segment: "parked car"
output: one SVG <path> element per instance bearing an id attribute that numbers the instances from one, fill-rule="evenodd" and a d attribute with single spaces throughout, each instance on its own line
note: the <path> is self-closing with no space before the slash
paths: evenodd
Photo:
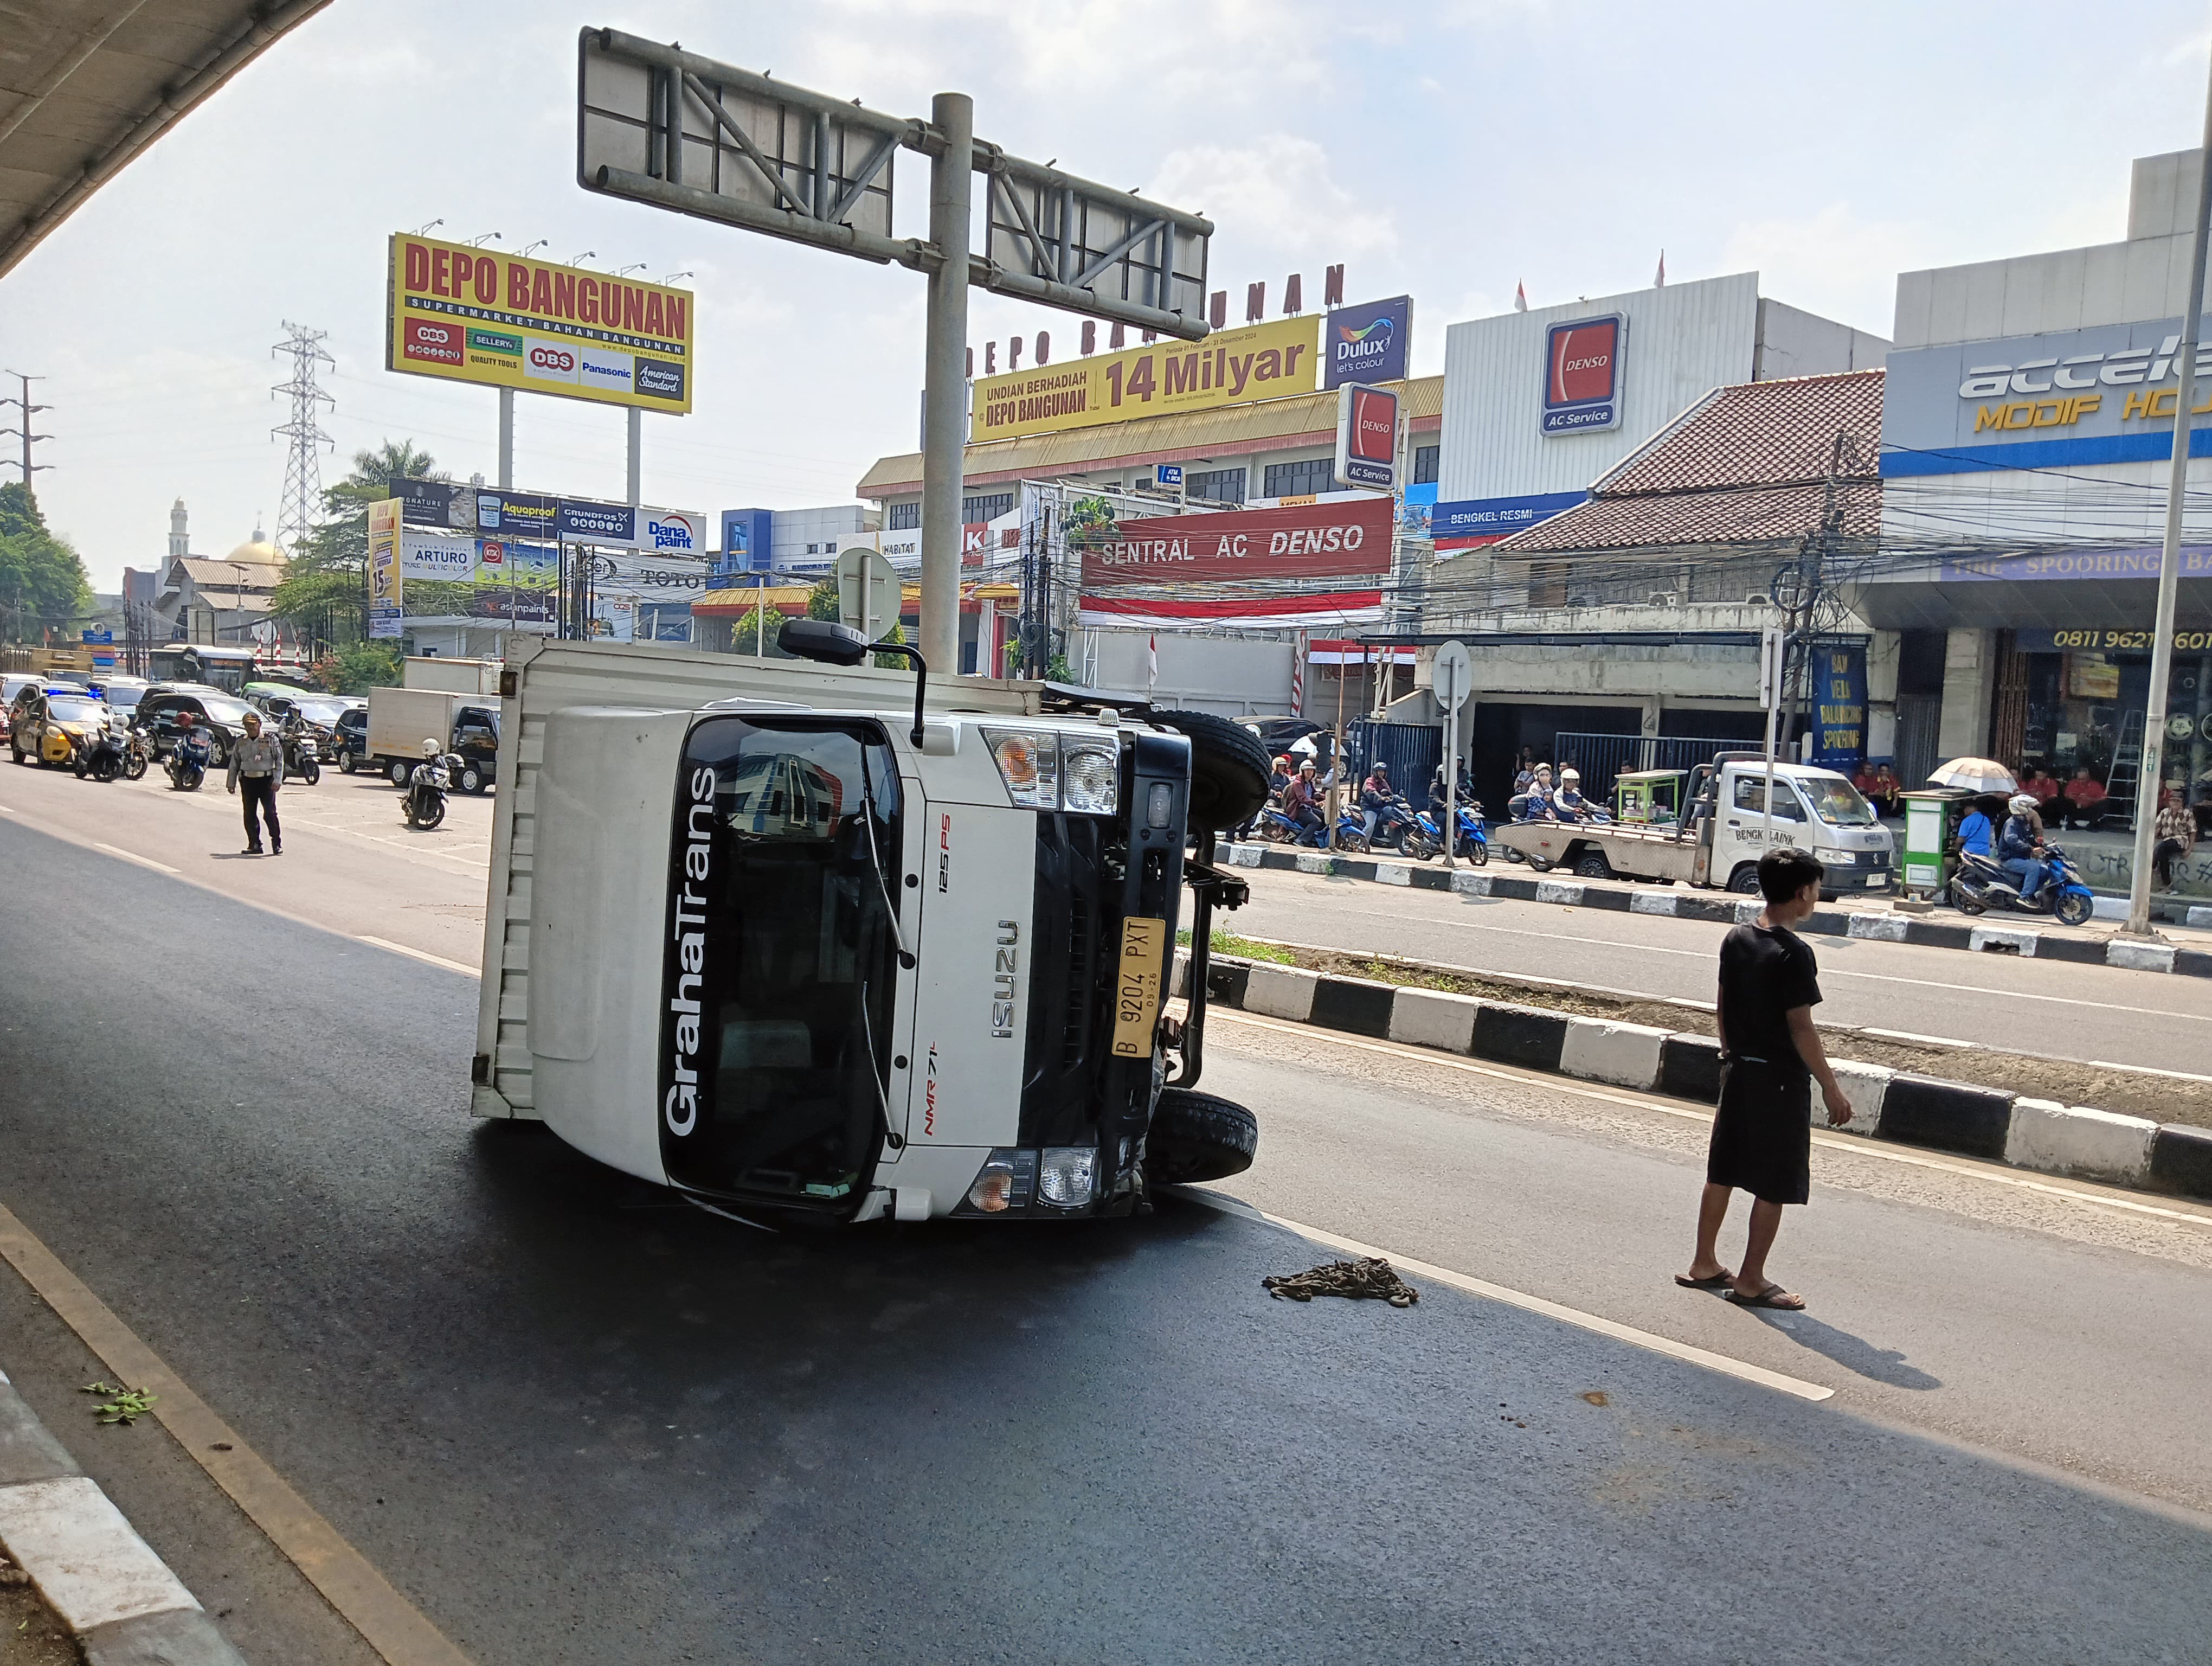
<path id="1" fill-rule="evenodd" d="M 243 719 L 255 709 L 241 699 L 209 685 L 167 683 L 153 684 L 137 703 L 136 721 L 148 732 L 157 757 L 165 756 L 174 746 L 177 715 L 188 711 L 193 714 L 195 727 L 204 727 L 211 740 L 211 769 L 226 769 L 230 750 L 243 735 Z"/>
<path id="2" fill-rule="evenodd" d="M 109 707 L 112 721 L 122 727 L 129 727 L 137 704 L 152 684 L 148 679 L 130 675 L 114 675 L 95 683 L 95 690 Z"/>
<path id="3" fill-rule="evenodd" d="M 347 706 L 333 724 L 331 738 L 331 760 L 335 761 L 342 773 L 351 775 L 368 757 L 367 730 L 368 709 L 366 702 Z"/>
<path id="4" fill-rule="evenodd" d="M 67 764 L 73 761 L 80 746 L 88 745 L 108 727 L 109 713 L 106 704 L 73 684 L 33 684 L 21 688 L 10 704 L 9 743 L 15 763 L 21 765 L 33 758 L 42 763 Z"/>

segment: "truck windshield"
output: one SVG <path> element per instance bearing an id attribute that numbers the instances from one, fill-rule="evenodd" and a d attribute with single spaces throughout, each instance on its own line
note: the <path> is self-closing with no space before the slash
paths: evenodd
<path id="1" fill-rule="evenodd" d="M 662 1150 L 672 1181 L 699 1192 L 844 1213 L 858 1204 L 884 1128 L 899 938 L 891 900 L 899 895 L 900 793 L 895 757 L 878 726 L 866 721 L 726 716 L 708 720 L 691 731 L 682 766 L 671 861 L 672 930 L 665 976 Z"/>
<path id="2" fill-rule="evenodd" d="M 1875 810 L 1850 781 L 1840 777 L 1814 776 L 1802 779 L 1798 783 L 1816 815 L 1826 824 L 1838 826 L 1874 826 L 1878 822 Z"/>

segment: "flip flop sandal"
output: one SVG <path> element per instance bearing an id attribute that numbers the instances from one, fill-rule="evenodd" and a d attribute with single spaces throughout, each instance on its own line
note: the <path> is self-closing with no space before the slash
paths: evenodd
<path id="1" fill-rule="evenodd" d="M 1734 1274 L 1725 1270 L 1708 1278 L 1695 1278 L 1689 1275 L 1680 1274 L 1674 1275 L 1674 1282 L 1680 1286 L 1689 1289 L 1710 1292 L 1718 1290 L 1731 1284 Z"/>
<path id="2" fill-rule="evenodd" d="M 1803 1311 L 1805 1306 L 1804 1300 L 1777 1285 L 1770 1285 L 1754 1295 L 1749 1297 L 1731 1289 L 1728 1298 L 1740 1305 L 1786 1311 Z"/>

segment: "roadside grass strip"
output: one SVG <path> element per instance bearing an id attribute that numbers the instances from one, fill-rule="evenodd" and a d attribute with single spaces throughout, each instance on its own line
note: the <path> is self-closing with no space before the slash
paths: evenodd
<path id="1" fill-rule="evenodd" d="M 1520 1068 L 1711 1104 L 1719 1097 L 1721 1052 L 1715 1038 L 1392 981 L 1358 978 L 1228 956 L 1212 961 L 1207 980 L 1208 1003 L 1291 1023 L 1465 1055 Z M 1854 1111 L 1844 1131 L 1880 1140 L 2052 1174 L 2212 1201 L 2212 1129 L 2168 1123 L 1846 1061 L 1832 1061 Z M 1187 996 L 1188 950 L 1177 950 L 1173 993 Z M 1811 1120 L 1823 1130 L 1830 1126 L 1815 1095 Z"/>

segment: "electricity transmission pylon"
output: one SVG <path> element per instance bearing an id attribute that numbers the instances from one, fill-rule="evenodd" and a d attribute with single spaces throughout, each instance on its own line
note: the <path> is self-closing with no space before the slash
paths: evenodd
<path id="1" fill-rule="evenodd" d="M 297 325 L 285 320 L 286 339 L 272 348 L 272 356 L 290 356 L 292 374 L 289 380 L 271 387 L 272 395 L 288 396 L 291 403 L 291 420 L 271 431 L 289 441 L 289 448 L 277 531 L 277 542 L 289 556 L 301 550 L 314 525 L 321 498 L 319 447 L 336 444 L 319 426 L 318 404 L 334 408 L 334 398 L 319 389 L 317 382 L 318 365 L 335 366 L 335 361 L 321 345 L 329 332 Z"/>

